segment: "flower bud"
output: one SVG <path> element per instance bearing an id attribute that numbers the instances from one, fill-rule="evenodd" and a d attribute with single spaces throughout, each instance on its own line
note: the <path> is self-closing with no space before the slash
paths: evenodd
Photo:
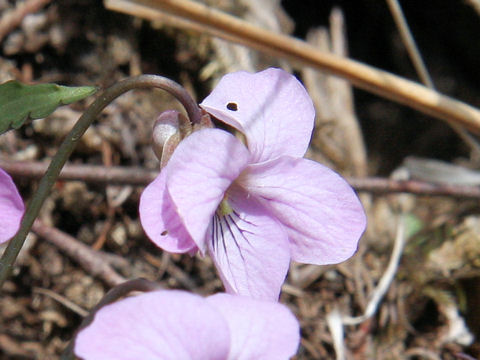
<path id="1" fill-rule="evenodd" d="M 192 131 L 190 122 L 184 115 L 177 111 L 173 110 L 169 110 L 161 113 L 155 122 L 153 129 L 153 149 L 158 159 L 160 160 L 161 168 L 163 168 L 167 163 L 180 141 Z"/>

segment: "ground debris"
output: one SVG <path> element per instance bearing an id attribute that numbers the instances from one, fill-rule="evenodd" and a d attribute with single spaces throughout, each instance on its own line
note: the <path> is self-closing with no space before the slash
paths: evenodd
<path id="1" fill-rule="evenodd" d="M 342 317 L 363 314 L 389 262 L 394 242 L 398 217 L 403 212 L 408 218 L 409 239 L 404 250 L 398 271 L 373 316 L 359 324 L 343 327 L 347 359 L 458 359 L 457 352 L 480 357 L 480 221 L 478 205 L 474 201 L 399 195 L 364 196 L 369 226 L 354 257 L 343 264 L 322 266 L 292 264 L 281 298 L 299 318 L 302 326 L 302 342 L 296 359 L 335 359 L 334 340 L 326 316 L 337 310 Z M 291 64 L 268 57 L 246 48 L 174 28 L 167 23 L 151 23 L 109 11 L 97 0 L 71 0 L 51 3 L 24 17 L 21 23 L 9 30 L 0 44 L 0 82 L 15 78 L 27 82 L 57 82 L 68 85 L 95 85 L 104 88 L 127 76 L 149 73 L 165 75 L 183 84 L 200 100 L 210 91 L 213 84 L 223 73 L 241 68 L 255 71 L 271 65 L 290 68 Z M 355 92 L 342 80 L 306 68 L 296 73 L 316 95 L 317 127 L 307 156 L 333 166 L 344 175 L 389 174 L 408 155 L 435 157 L 450 160 L 455 157 L 469 158 L 464 146 L 444 125 L 378 98 Z M 119 278 L 144 278 L 159 282 L 163 287 L 183 289 L 206 295 L 223 290 L 211 260 L 163 252 L 150 243 L 143 232 L 138 219 L 138 203 L 142 188 L 123 184 L 105 184 L 63 180 L 57 182 L 40 215 L 43 224 L 62 232 L 93 251 L 108 263 Z M 82 312 L 95 306 L 110 287 L 105 279 L 82 268 L 76 259 L 44 239 L 31 234 L 0 299 L 0 359 L 57 359 L 82 320 Z M 212 0 L 208 3 L 268 28 L 304 38 L 309 30 L 323 26 L 323 47 L 328 50 L 343 43 L 346 30 L 353 56 L 411 77 L 415 76 L 394 32 L 376 12 L 383 10 L 363 2 L 343 6 L 345 27 L 332 28 L 327 19 L 331 14 L 328 1 L 306 7 L 319 6 L 300 19 L 298 6 L 288 1 L 270 1 L 258 10 L 258 2 L 243 0 Z M 136 166 L 158 172 L 160 166 L 150 146 L 153 122 L 161 111 L 182 108 L 171 96 L 159 91 L 139 90 L 125 94 L 105 109 L 85 135 L 69 161 L 75 164 L 114 166 Z M 87 99 L 79 103 L 60 108 L 47 118 L 0 136 L 1 159 L 50 161 L 65 136 L 93 99 Z M 438 34 L 429 39 L 430 26 L 420 33 L 440 90 L 458 94 L 463 98 L 478 102 L 479 94 L 467 55 L 451 57 L 436 48 Z M 25 198 L 29 199 L 39 182 L 18 178 L 16 182 Z M 0 0 L 0 25 L 5 14 L 15 8 L 14 1 Z M 414 23 L 427 24 L 436 14 L 421 20 L 423 5 L 412 11 Z M 451 63 L 462 69 L 462 73 L 451 72 Z M 448 42 L 460 53 L 462 43 Z M 473 57 L 478 61 L 478 50 L 471 44 Z M 45 289 L 57 295 L 56 299 L 37 289 Z M 449 14 L 437 18 L 450 24 Z M 475 38 L 466 29 L 462 38 Z M 313 19 L 316 11 L 322 16 L 322 21 Z"/>

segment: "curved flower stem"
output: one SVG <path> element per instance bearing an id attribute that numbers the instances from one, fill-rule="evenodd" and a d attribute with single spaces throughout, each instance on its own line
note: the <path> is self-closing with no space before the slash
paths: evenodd
<path id="1" fill-rule="evenodd" d="M 158 290 L 162 289 L 161 284 L 141 278 L 138 279 L 130 280 L 118 285 L 107 292 L 100 302 L 90 311 L 89 315 L 85 317 L 78 328 L 74 337 L 64 351 L 61 357 L 61 360 L 69 360 L 75 358 L 73 353 L 74 347 L 74 341 L 76 337 L 76 334 L 86 327 L 92 322 L 97 312 L 105 306 L 112 303 L 134 291 L 147 292 Z"/>
<path id="2" fill-rule="evenodd" d="M 0 290 L 11 271 L 14 263 L 24 243 L 26 237 L 32 226 L 34 221 L 38 214 L 53 185 L 57 179 L 63 166 L 73 151 L 81 137 L 92 123 L 100 112 L 117 97 L 130 90 L 138 88 L 160 88 L 167 91 L 179 100 L 185 108 L 191 122 L 194 123 L 199 123 L 201 119 L 201 110 L 185 89 L 177 83 L 169 79 L 160 76 L 152 75 L 141 75 L 141 76 L 130 78 L 122 81 L 112 86 L 104 91 L 85 112 L 79 119 L 61 145 L 40 182 L 37 190 L 33 196 L 22 220 L 20 228 L 16 235 L 9 243 L 0 261 Z"/>

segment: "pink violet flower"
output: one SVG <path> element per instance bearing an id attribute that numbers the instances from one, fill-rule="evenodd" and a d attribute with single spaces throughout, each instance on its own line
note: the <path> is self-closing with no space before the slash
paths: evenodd
<path id="1" fill-rule="evenodd" d="M 106 360 L 152 360 L 157 359 L 188 360 L 211 360 L 288 359 L 296 353 L 300 339 L 298 322 L 288 308 L 282 304 L 226 294 L 218 294 L 205 298 L 187 292 L 176 290 L 161 290 L 124 299 L 104 307 L 97 312 L 92 323 L 80 332 L 76 338 L 74 349 L 75 354 L 85 360 L 101 359 Z"/>
<path id="2" fill-rule="evenodd" d="M 0 244 L 10 240 L 15 235 L 19 228 L 24 212 L 24 203 L 14 183 L 9 175 L 4 170 L 0 168 Z"/>
<path id="3" fill-rule="evenodd" d="M 210 115 L 241 132 L 245 137 L 247 146 L 228 132 L 218 129 L 204 129 L 193 133 L 179 144 L 168 163 L 155 180 L 145 188 L 140 200 L 140 219 L 145 232 L 156 245 L 167 251 L 179 253 L 208 253 L 213 259 L 227 292 L 273 300 L 277 300 L 291 261 L 321 265 L 338 263 L 352 256 L 366 225 L 366 217 L 361 203 L 348 183 L 335 172 L 316 162 L 302 158 L 308 147 L 314 123 L 314 107 L 305 89 L 295 77 L 282 70 L 272 68 L 258 73 L 238 72 L 224 76 L 210 95 L 200 104 Z"/>

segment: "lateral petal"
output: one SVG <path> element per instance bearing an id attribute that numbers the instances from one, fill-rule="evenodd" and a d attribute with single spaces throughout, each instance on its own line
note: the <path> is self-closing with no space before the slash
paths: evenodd
<path id="1" fill-rule="evenodd" d="M 223 215 L 216 213 L 210 228 L 211 236 L 208 246 L 208 251 L 214 262 L 227 292 L 259 299 L 277 301 L 283 283 L 289 267 L 290 254 L 287 234 L 279 222 L 253 197 L 234 185 L 228 191 L 228 202 L 233 211 L 229 214 Z"/>
<path id="2" fill-rule="evenodd" d="M 25 210 L 23 201 L 14 183 L 9 175 L 4 170 L 0 168 L 0 215 L 1 213 L 0 222 L 0 243 L 8 241 L 15 235 L 18 230 Z"/>
<path id="3" fill-rule="evenodd" d="M 166 176 L 168 169 L 168 164 L 160 173 L 155 180 L 146 187 L 142 193 L 140 198 L 139 209 L 140 220 L 143 228 L 148 237 L 159 247 L 169 252 L 177 253 L 194 252 L 197 248 L 177 213 L 175 204 L 172 201 L 166 187 Z"/>
<path id="4" fill-rule="evenodd" d="M 366 218 L 362 205 L 350 185 L 341 177 L 329 168 L 310 160 L 285 156 L 262 164 L 255 164 L 248 167 L 243 173 L 239 183 L 255 196 L 259 198 L 261 202 L 285 227 L 289 236 L 292 255 L 292 259 L 299 262 L 317 264 L 321 265 L 338 263 L 351 257 L 356 250 L 359 239 L 365 230 Z"/>
<path id="5" fill-rule="evenodd" d="M 136 360 L 140 359 L 151 360 L 161 359 L 180 360 L 226 360 L 228 355 L 230 346 L 230 331 L 227 323 L 219 310 L 200 296 L 177 290 L 160 290 L 124 299 L 106 306 L 98 311 L 92 323 L 80 332 L 76 338 L 74 350 L 75 354 L 85 360 Z"/>
<path id="6" fill-rule="evenodd" d="M 212 303 L 223 315 L 228 322 L 231 336 L 230 352 L 228 359 L 233 360 L 272 359 L 278 360 L 289 359 L 296 353 L 300 340 L 300 334 L 299 323 L 293 314 L 285 305 L 275 302 L 257 300 L 247 297 L 220 293 L 207 298 L 208 302 Z"/>
<path id="7" fill-rule="evenodd" d="M 246 147 L 232 135 L 223 130 L 215 129 L 203 129 L 192 134 L 182 141 L 173 154 L 167 166 L 166 181 L 167 188 L 171 198 L 176 207 L 176 211 L 189 234 L 202 252 L 205 247 L 205 236 L 211 220 L 227 189 L 249 162 L 250 155 Z"/>
<path id="8" fill-rule="evenodd" d="M 280 69 L 271 68 L 254 74 L 243 71 L 228 74 L 223 77 L 208 97 L 199 105 L 219 120 L 237 129 L 246 135 L 249 149 L 253 155 L 252 162 L 263 162 L 284 155 L 303 157 L 307 149 L 313 128 L 315 112 L 312 101 L 302 84 L 292 75 Z"/>

